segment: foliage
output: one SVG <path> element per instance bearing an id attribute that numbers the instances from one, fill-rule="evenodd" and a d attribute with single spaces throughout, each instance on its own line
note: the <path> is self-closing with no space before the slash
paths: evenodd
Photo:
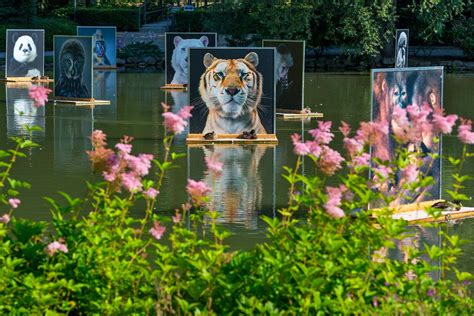
<path id="1" fill-rule="evenodd" d="M 120 58 L 125 59 L 129 57 L 146 57 L 150 56 L 158 58 L 163 58 L 163 53 L 157 45 L 150 41 L 151 42 L 136 42 L 129 44 L 118 50 L 117 55 Z"/>
<path id="2" fill-rule="evenodd" d="M 173 22 L 171 29 L 176 32 L 200 32 L 204 31 L 204 22 L 208 16 L 207 11 L 198 9 L 194 11 L 178 11 L 174 13 Z"/>
<path id="3" fill-rule="evenodd" d="M 104 176 L 104 182 L 88 183 L 87 195 L 81 198 L 62 193 L 63 201 L 46 198 L 51 207 L 52 224 L 13 218 L 13 210 L 18 207 L 20 190 L 29 186 L 26 182 L 14 180 L 11 175 L 16 159 L 26 157 L 25 150 L 37 146 L 30 138 L 13 138 L 15 149 L 0 151 L 0 201 L 3 209 L 10 209 L 0 220 L 0 312 L 26 314 L 201 314 L 473 314 L 474 304 L 465 286 L 471 275 L 455 268 L 461 240 L 441 229 L 442 245 L 407 245 L 404 239 L 416 239 L 416 232 L 410 231 L 405 221 L 393 219 L 390 203 L 432 184 L 432 177 L 421 172 L 405 174 L 409 166 L 425 156 L 420 151 L 401 145 L 393 160 L 382 160 L 375 157 L 365 163 L 357 163 L 385 129 L 375 123 L 363 123 L 353 135 L 347 123 L 341 126 L 348 155 L 344 158 L 330 147 L 334 137 L 330 122 L 321 122 L 310 133 L 313 138 L 302 143 L 298 135 L 292 136 L 298 158 L 294 168 L 286 167 L 284 176 L 290 185 L 288 206 L 280 210 L 280 217 L 266 218 L 268 240 L 249 251 L 231 251 L 224 242 L 229 233 L 217 224 L 218 212 L 206 207 L 211 189 L 203 182 L 189 181 L 187 188 L 192 204 L 185 204 L 170 217 L 153 211 L 160 198 L 158 192 L 176 160 L 184 155 L 172 152 L 173 134 L 164 137 L 164 159 L 151 161 L 152 155 L 132 155 L 132 138 L 125 137 L 112 148 L 108 146 L 104 132 L 94 131 L 91 137 L 94 150 L 87 152 L 94 171 Z M 396 140 L 407 133 L 413 140 L 426 131 L 439 129 L 447 135 L 458 117 L 432 114 L 437 124 L 429 124 L 411 108 L 413 127 L 401 115 Z M 450 193 L 453 198 L 464 199 L 463 184 L 469 177 L 461 175 L 463 162 L 472 155 L 471 146 L 474 142 L 471 121 L 462 121 L 458 129 L 460 140 L 466 143 L 462 157 L 449 159 L 456 171 L 453 175 L 456 183 Z M 163 113 L 166 130 L 178 133 L 184 129 L 191 107 L 187 107 L 175 114 L 169 112 Z M 303 155 L 315 164 L 316 176 L 303 175 L 300 170 Z M 206 161 L 211 181 L 215 181 L 223 167 L 216 161 Z M 337 188 L 326 185 L 336 170 L 342 185 Z M 404 261 L 388 256 L 388 252 L 400 247 L 405 257 Z M 383 168 L 400 168 L 402 176 L 396 179 L 394 171 L 382 176 Z M 380 210 L 366 210 L 367 203 L 383 203 Z M 365 175 L 369 169 L 377 175 L 369 181 Z M 386 183 L 397 185 L 398 190 L 386 190 Z M 350 209 L 363 209 L 349 217 Z M 440 215 L 433 209 L 428 209 L 435 217 Z M 144 217 L 136 217 L 140 210 Z M 416 124 L 424 125 L 423 131 Z M 453 278 L 445 277 L 452 272 Z"/>

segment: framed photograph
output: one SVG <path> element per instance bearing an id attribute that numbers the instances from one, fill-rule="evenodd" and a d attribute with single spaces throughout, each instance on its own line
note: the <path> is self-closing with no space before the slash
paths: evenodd
<path id="1" fill-rule="evenodd" d="M 6 32 L 6 62 L 5 60 L 6 67 L 5 71 L 6 77 L 38 77 L 44 75 L 44 30 L 36 29 L 7 29 Z"/>
<path id="2" fill-rule="evenodd" d="M 302 110 L 304 107 L 304 89 L 305 45 L 305 41 L 295 40 L 262 40 L 262 47 L 274 47 L 276 50 L 275 64 L 276 78 L 276 109 L 293 110 Z"/>
<path id="3" fill-rule="evenodd" d="M 395 46 L 395 68 L 404 68 L 408 67 L 408 59 L 409 37 L 409 29 L 397 29 L 396 31 Z"/>
<path id="4" fill-rule="evenodd" d="M 253 130 L 257 134 L 275 134 L 275 48 L 190 48 L 189 53 L 190 70 L 189 75 L 189 104 L 194 106 L 190 123 L 190 134 L 196 134 L 214 133 L 218 134 L 239 134 Z"/>
<path id="5" fill-rule="evenodd" d="M 387 124 L 389 128 L 389 135 L 372 147 L 372 155 L 383 160 L 394 160 L 397 146 L 403 146 L 411 150 L 421 153 L 422 166 L 420 171 L 433 177 L 436 183 L 424 191 L 412 196 L 408 199 L 399 202 L 404 203 L 417 202 L 439 198 L 441 193 L 441 160 L 430 155 L 436 153 L 441 154 L 440 142 L 435 141 L 435 137 L 440 136 L 428 131 L 423 131 L 421 142 L 400 144 L 393 138 L 393 130 L 398 127 L 392 117 L 394 108 L 398 107 L 405 108 L 412 106 L 420 107 L 428 105 L 434 111 L 441 111 L 443 107 L 443 67 L 421 67 L 419 68 L 406 68 L 376 69 L 372 70 L 372 109 L 371 113 L 372 121 Z M 398 183 L 392 183 L 386 190 L 395 192 L 398 190 Z"/>
<path id="6" fill-rule="evenodd" d="M 33 131 L 33 136 L 45 136 L 45 107 L 38 107 L 34 106 L 34 101 L 29 96 L 29 89 L 33 86 L 38 85 L 28 82 L 17 84 L 10 86 L 7 82 L 5 95 L 6 99 L 6 104 L 7 136 L 25 136 L 29 135 L 28 131 L 24 128 L 27 126 L 30 127 L 37 126 L 41 127 L 42 131 Z"/>
<path id="7" fill-rule="evenodd" d="M 88 36 L 54 36 L 54 93 L 55 97 L 75 99 L 88 99 L 93 97 L 93 86 L 92 37 Z"/>
<path id="8" fill-rule="evenodd" d="M 165 84 L 175 84 L 188 85 L 188 49 L 191 48 L 217 47 L 217 33 L 203 32 L 193 32 L 189 33 L 183 32 L 165 32 Z"/>
<path id="9" fill-rule="evenodd" d="M 110 26 L 77 26 L 77 36 L 92 36 L 93 54 L 93 58 L 94 68 L 116 68 L 116 27 Z"/>
<path id="10" fill-rule="evenodd" d="M 203 181 L 213 189 L 209 196 L 209 209 L 214 210 L 219 214 L 217 222 L 251 230 L 261 229 L 265 227 L 260 217 L 263 214 L 271 218 L 275 216 L 276 201 L 275 188 L 276 190 L 275 146 L 266 144 L 253 144 L 244 146 L 236 144 L 216 144 L 212 145 L 188 146 L 188 178 L 197 181 Z M 207 171 L 205 159 L 216 160 L 223 164 L 222 171 L 217 177 Z"/>

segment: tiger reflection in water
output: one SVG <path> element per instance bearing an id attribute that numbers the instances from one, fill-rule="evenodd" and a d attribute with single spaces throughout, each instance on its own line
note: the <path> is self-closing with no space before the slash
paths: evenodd
<path id="1" fill-rule="evenodd" d="M 222 216 L 217 220 L 227 223 L 236 223 L 243 224 L 248 228 L 256 228 L 258 219 L 256 210 L 261 209 L 262 205 L 262 182 L 258 168 L 259 168 L 260 161 L 266 152 L 267 146 L 263 145 L 250 145 L 246 146 L 226 145 L 218 146 L 205 146 L 204 153 L 206 158 L 216 158 L 224 164 L 222 173 L 218 178 L 208 173 L 203 180 L 213 189 L 209 199 L 209 208 L 216 211 Z"/>

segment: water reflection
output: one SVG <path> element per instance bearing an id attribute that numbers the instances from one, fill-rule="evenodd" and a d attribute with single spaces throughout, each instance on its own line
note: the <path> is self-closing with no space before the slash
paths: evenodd
<path id="1" fill-rule="evenodd" d="M 175 113 L 179 111 L 182 108 L 187 105 L 189 105 L 189 99 L 188 101 L 189 93 L 190 92 L 184 91 L 167 91 L 165 95 L 165 103 L 171 106 L 171 111 Z M 189 126 L 190 125 L 186 126 L 185 132 L 176 136 L 177 139 L 181 140 L 185 139 L 189 131 Z"/>
<path id="2" fill-rule="evenodd" d="M 94 128 L 94 108 L 92 107 L 57 104 L 54 107 L 54 163 L 55 169 L 64 170 L 70 170 L 71 172 L 75 169 L 84 166 L 88 165 L 88 160 L 85 154 L 85 150 L 91 150 L 91 143 L 89 138 Z"/>
<path id="3" fill-rule="evenodd" d="M 6 83 L 6 106 L 7 136 L 14 136 L 29 135 L 25 127 L 37 126 L 42 128 L 42 131 L 35 131 L 33 135 L 45 137 L 45 107 L 39 107 L 34 106 L 34 102 L 28 97 L 29 90 L 33 85 L 32 83 L 10 84 Z"/>
<path id="4" fill-rule="evenodd" d="M 107 100 L 111 101 L 111 104 L 106 106 L 100 106 L 96 107 L 94 115 L 98 118 L 117 119 L 117 72 L 114 70 L 94 70 L 94 85 L 93 90 L 94 98 L 98 100 Z"/>
<path id="5" fill-rule="evenodd" d="M 204 180 L 213 190 L 209 202 L 212 209 L 217 211 L 220 215 L 219 221 L 223 223 L 244 225 L 247 229 L 256 229 L 258 225 L 258 218 L 262 210 L 267 210 L 266 216 L 274 216 L 275 207 L 274 172 L 274 147 L 266 145 L 212 145 L 200 147 L 191 147 L 189 151 L 189 173 L 191 178 Z M 224 164 L 222 174 L 216 177 L 199 168 L 196 162 L 203 161 L 205 157 L 217 159 Z"/>

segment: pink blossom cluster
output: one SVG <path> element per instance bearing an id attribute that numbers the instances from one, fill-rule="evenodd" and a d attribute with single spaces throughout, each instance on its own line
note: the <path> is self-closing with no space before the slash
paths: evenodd
<path id="1" fill-rule="evenodd" d="M 214 154 L 213 154 L 209 157 L 205 157 L 205 162 L 208 169 L 208 172 L 215 175 L 219 175 L 222 172 L 223 168 L 223 163 L 219 161 L 219 159 L 218 155 Z"/>
<path id="2" fill-rule="evenodd" d="M 332 149 L 328 146 L 335 136 L 330 130 L 332 122 L 318 121 L 318 128 L 308 131 L 313 138 L 312 140 L 301 142 L 301 137 L 298 133 L 291 136 L 294 147 L 295 154 L 303 156 L 306 155 L 311 155 L 317 158 L 316 164 L 322 172 L 328 175 L 333 175 L 337 170 L 341 168 L 341 165 L 344 160 L 342 156 L 336 151 Z"/>
<path id="3" fill-rule="evenodd" d="M 188 124 L 186 120 L 192 116 L 191 114 L 192 106 L 185 106 L 176 113 L 168 112 L 169 106 L 163 103 L 162 102 L 163 109 L 166 111 L 162 115 L 164 119 L 164 125 L 166 130 L 176 135 L 182 133 L 187 125 Z"/>
<path id="4" fill-rule="evenodd" d="M 325 204 L 324 203 L 324 207 L 326 211 L 331 217 L 336 218 L 341 218 L 345 216 L 345 215 L 344 211 L 340 208 L 342 199 L 343 189 L 342 187 L 326 187 L 327 196 L 327 200 Z"/>
<path id="5" fill-rule="evenodd" d="M 8 201 L 9 205 L 14 209 L 18 208 L 19 204 L 20 206 L 21 201 L 20 199 L 14 198 L 10 198 Z"/>
<path id="6" fill-rule="evenodd" d="M 166 227 L 160 224 L 159 221 L 154 220 L 152 228 L 150 228 L 149 232 L 156 240 L 160 240 L 163 236 L 166 230 Z"/>
<path id="7" fill-rule="evenodd" d="M 211 191 L 211 189 L 205 182 L 201 181 L 197 181 L 190 179 L 188 179 L 188 181 L 186 189 L 194 204 L 201 205 L 204 203 L 205 199 Z"/>
<path id="8" fill-rule="evenodd" d="M 4 215 L 0 217 L 0 223 L 7 224 L 10 222 L 10 216 L 8 214 L 4 214 Z"/>
<path id="9" fill-rule="evenodd" d="M 458 137 L 460 141 L 466 144 L 474 144 L 474 132 L 472 132 L 472 122 L 473 121 L 462 118 L 461 123 L 458 128 Z"/>
<path id="10" fill-rule="evenodd" d="M 107 182 L 110 182 L 115 189 L 119 190 L 121 187 L 132 193 L 140 192 L 142 189 L 142 177 L 148 174 L 151 167 L 151 162 L 154 156 L 150 154 L 140 154 L 137 156 L 131 155 L 132 145 L 128 142 L 132 141 L 132 137 L 124 137 L 121 142 L 115 145 L 116 152 L 106 147 L 106 134 L 99 130 L 92 132 L 91 139 L 94 149 L 87 152 L 89 158 L 93 165 L 94 170 L 101 172 Z M 154 197 L 159 193 L 154 189 L 148 189 L 145 195 L 150 198 Z"/>
<path id="11" fill-rule="evenodd" d="M 48 254 L 48 255 L 52 256 L 59 251 L 64 253 L 68 253 L 68 249 L 66 245 L 59 241 L 55 241 L 47 245 L 46 250 L 46 251 Z"/>
<path id="12" fill-rule="evenodd" d="M 52 92 L 52 90 L 39 85 L 37 86 L 33 86 L 29 88 L 29 97 L 34 100 L 34 106 L 37 107 L 45 106 L 45 102 L 49 101 L 48 100 L 48 94 Z"/>

